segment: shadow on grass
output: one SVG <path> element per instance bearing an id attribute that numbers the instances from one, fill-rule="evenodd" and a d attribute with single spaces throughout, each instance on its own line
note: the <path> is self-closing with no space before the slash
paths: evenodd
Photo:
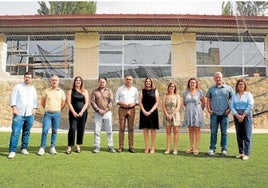
<path id="1" fill-rule="evenodd" d="M 178 151 L 178 154 L 176 155 L 172 154 L 172 152 L 169 154 L 165 154 L 163 153 L 167 150 L 163 149 L 157 149 L 155 150 L 155 154 L 149 154 L 151 153 L 146 154 L 144 153 L 144 149 L 142 148 L 137 148 L 135 149 L 135 153 L 130 153 L 128 150 L 128 148 L 124 148 L 124 150 L 122 153 L 128 153 L 134 155 L 138 155 L 136 154 L 142 155 L 140 154 L 147 155 L 157 155 L 161 154 L 167 156 L 181 157 L 179 156 L 194 158 L 221 158 L 236 159 L 236 156 L 226 155 L 228 156 L 222 156 L 221 153 L 215 153 L 215 155 L 211 156 L 209 155 L 205 152 L 199 152 L 199 154 L 198 155 L 188 154 L 183 151 Z M 84 153 L 84 152 L 87 153 L 93 154 L 92 152 L 94 148 L 95 147 L 85 146 L 81 146 L 81 152 Z M 29 146 L 28 150 L 30 154 L 34 154 L 38 155 L 37 153 L 40 147 L 38 146 Z M 60 154 L 66 154 L 67 156 L 66 152 L 67 146 L 56 146 L 57 153 Z M 0 156 L 5 157 L 7 157 L 9 152 L 8 147 L 1 147 Z M 102 147 L 100 150 L 100 152 L 108 152 L 108 148 Z M 46 147 L 45 152 L 46 154 L 50 154 L 49 153 L 50 146 Z M 76 153 L 76 146 L 72 147 L 72 153 Z M 17 153 L 19 153 L 19 148 L 18 146 Z M 116 153 L 119 154 L 121 154 L 120 153 Z"/>
<path id="2" fill-rule="evenodd" d="M 39 155 L 37 154 L 40 147 L 41 146 L 30 146 L 28 147 L 28 151 L 30 154 L 34 154 Z M 67 146 L 56 146 L 56 150 L 58 154 L 66 154 L 66 152 Z M 2 156 L 7 157 L 9 153 L 9 148 L 7 147 L 1 147 L 0 156 Z M 92 152 L 94 148 L 93 147 L 81 146 L 80 149 L 81 147 L 81 152 L 88 152 L 92 153 Z M 45 153 L 49 153 L 50 149 L 50 147 L 46 147 L 45 152 Z M 77 153 L 76 151 L 76 147 L 71 148 L 73 149 L 72 152 Z M 20 149 L 19 146 L 16 152 L 18 154 L 20 153 Z M 105 150 L 105 149 L 103 149 L 104 152 Z M 100 150 L 102 151 L 102 149 Z M 106 150 L 107 151 L 107 148 Z"/>

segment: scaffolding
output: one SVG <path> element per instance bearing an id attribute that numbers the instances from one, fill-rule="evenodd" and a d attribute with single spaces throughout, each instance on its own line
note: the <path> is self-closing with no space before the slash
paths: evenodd
<path id="1" fill-rule="evenodd" d="M 57 74 L 59 77 L 68 78 L 72 77 L 73 73 L 73 47 L 67 44 L 66 40 L 64 40 L 64 46 L 62 51 L 53 52 L 46 50 L 42 47 L 36 43 L 38 49 L 38 53 L 32 54 L 29 49 L 30 39 L 29 37 L 27 42 L 11 39 L 7 54 L 7 71 L 12 75 L 23 75 L 26 71 L 31 71 L 35 77 L 46 78 L 53 74 Z"/>

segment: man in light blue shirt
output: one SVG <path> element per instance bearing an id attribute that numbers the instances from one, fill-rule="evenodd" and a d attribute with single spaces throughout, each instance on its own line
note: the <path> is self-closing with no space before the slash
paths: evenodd
<path id="1" fill-rule="evenodd" d="M 224 156 L 228 155 L 227 154 L 227 146 L 228 142 L 227 131 L 229 123 L 229 120 L 228 115 L 231 111 L 230 104 L 231 99 L 234 93 L 233 89 L 231 87 L 224 83 L 223 78 L 223 76 L 221 72 L 216 72 L 214 75 L 214 80 L 216 84 L 210 87 L 208 91 L 206 96 L 208 100 L 207 101 L 207 109 L 210 115 L 210 127 L 211 131 L 210 142 L 210 150 L 208 151 L 208 155 L 214 155 L 215 153 L 217 141 L 217 138 L 218 128 L 220 124 L 221 136 L 221 154 Z"/>
<path id="2" fill-rule="evenodd" d="M 12 126 L 12 132 L 10 137 L 9 152 L 10 152 L 8 156 L 9 160 L 14 158 L 16 154 L 17 146 L 21 131 L 22 131 L 21 148 L 21 153 L 26 155 L 30 153 L 27 151 L 30 134 L 31 129 L 33 125 L 35 112 L 37 108 L 37 93 L 35 88 L 32 84 L 32 77 L 33 77 L 32 73 L 28 72 L 27 71 L 24 75 L 24 82 L 16 85 L 15 86 L 12 91 L 11 98 L 11 105 L 13 113 Z"/>

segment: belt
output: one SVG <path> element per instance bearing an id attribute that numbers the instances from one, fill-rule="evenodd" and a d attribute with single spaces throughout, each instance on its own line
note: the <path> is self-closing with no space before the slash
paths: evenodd
<path id="1" fill-rule="evenodd" d="M 60 113 L 60 111 L 46 111 L 46 113 Z"/>
<path id="2" fill-rule="evenodd" d="M 124 107 L 120 106 L 119 108 L 126 109 L 127 110 L 132 109 L 136 106 L 130 107 Z"/>

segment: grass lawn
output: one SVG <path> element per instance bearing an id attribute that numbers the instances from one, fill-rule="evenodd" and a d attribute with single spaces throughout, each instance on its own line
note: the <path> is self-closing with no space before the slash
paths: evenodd
<path id="1" fill-rule="evenodd" d="M 100 153 L 94 154 L 91 152 L 93 148 L 93 134 L 89 133 L 85 134 L 84 143 L 80 155 L 74 152 L 70 155 L 65 154 L 67 139 L 67 133 L 58 134 L 57 149 L 58 154 L 53 156 L 48 153 L 49 147 L 47 147 L 45 156 L 39 156 L 36 154 L 39 148 L 41 133 L 32 133 L 29 145 L 29 150 L 30 154 L 27 156 L 18 153 L 13 160 L 7 160 L 9 139 L 10 133 L 0 132 L 0 187 L 89 187 L 136 187 L 134 188 L 169 187 L 175 188 L 180 187 L 240 187 L 268 187 L 268 134 L 253 134 L 253 142 L 252 153 L 248 161 L 244 161 L 235 158 L 237 154 L 236 134 L 229 132 L 229 142 L 228 157 L 221 157 L 218 153 L 212 157 L 205 154 L 208 150 L 209 142 L 209 133 L 202 133 L 200 153 L 197 157 L 190 154 L 185 154 L 184 151 L 188 146 L 188 133 L 180 133 L 179 150 L 179 155 L 164 155 L 165 147 L 165 133 L 157 133 L 157 149 L 155 154 L 144 154 L 143 134 L 135 133 L 135 147 L 136 153 L 125 152 L 112 154 L 107 152 L 105 133 L 102 134 L 102 149 Z M 114 133 L 115 146 L 118 147 L 118 134 Z M 218 138 L 218 148 L 216 152 L 220 152 L 219 142 Z M 126 141 L 127 133 L 125 139 L 125 147 L 128 146 Z"/>

